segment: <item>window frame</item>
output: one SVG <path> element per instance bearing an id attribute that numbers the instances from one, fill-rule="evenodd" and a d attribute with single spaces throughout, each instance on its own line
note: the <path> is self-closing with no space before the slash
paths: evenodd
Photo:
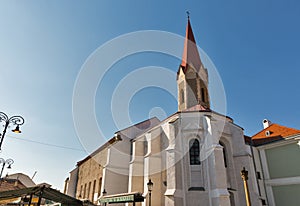
<path id="1" fill-rule="evenodd" d="M 201 165 L 200 156 L 200 143 L 198 139 L 194 138 L 189 141 L 189 161 L 190 165 Z"/>

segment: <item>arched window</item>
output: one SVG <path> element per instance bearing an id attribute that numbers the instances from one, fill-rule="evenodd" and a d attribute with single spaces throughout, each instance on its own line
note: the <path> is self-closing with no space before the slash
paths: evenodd
<path id="1" fill-rule="evenodd" d="M 198 140 L 196 139 L 192 139 L 189 144 L 190 148 L 189 152 L 190 160 L 190 165 L 200 165 L 200 145 Z"/>
<path id="2" fill-rule="evenodd" d="M 225 143 L 220 142 L 218 143 L 223 147 L 222 151 L 223 149 L 223 155 L 224 165 L 226 169 L 227 167 L 227 157 L 226 148 L 224 144 Z"/>

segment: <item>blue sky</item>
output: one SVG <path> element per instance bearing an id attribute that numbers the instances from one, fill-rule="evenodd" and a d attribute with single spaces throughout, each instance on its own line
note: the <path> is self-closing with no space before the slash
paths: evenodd
<path id="1" fill-rule="evenodd" d="M 262 129 L 261 119 L 267 118 L 276 123 L 299 129 L 300 103 L 298 82 L 300 71 L 299 51 L 300 43 L 299 37 L 300 3 L 294 0 L 235 1 L 231 0 L 193 1 L 81 1 L 75 0 L 29 1 L 0 0 L 0 91 L 1 97 L 0 110 L 10 115 L 22 115 L 26 122 L 22 128 L 23 133 L 19 135 L 8 133 L 4 141 L 3 150 L 0 154 L 3 158 L 13 158 L 15 162 L 12 170 L 5 170 L 4 173 L 23 172 L 31 176 L 37 171 L 34 181 L 39 182 L 48 182 L 56 188 L 62 189 L 64 180 L 78 161 L 87 155 L 78 138 L 73 124 L 72 107 L 73 88 L 82 66 L 87 59 L 99 46 L 112 39 L 126 33 L 143 30 L 158 30 L 171 32 L 180 35 L 185 35 L 186 20 L 186 10 L 190 11 L 192 25 L 197 43 L 210 57 L 218 70 L 224 86 L 227 100 L 227 114 L 234 119 L 236 123 L 244 128 L 247 135 L 252 135 Z M 180 61 L 169 56 L 147 53 L 128 57 L 114 65 L 100 84 L 96 94 L 95 107 L 97 120 L 106 138 L 110 138 L 119 128 L 115 124 L 110 111 L 112 94 L 119 81 L 129 73 L 141 67 L 154 65 L 164 67 L 176 72 Z M 136 93 L 127 109 L 133 123 L 147 119 L 156 106 L 159 115 L 162 110 L 167 116 L 177 111 L 176 99 L 165 91 L 158 88 L 146 88 Z"/>

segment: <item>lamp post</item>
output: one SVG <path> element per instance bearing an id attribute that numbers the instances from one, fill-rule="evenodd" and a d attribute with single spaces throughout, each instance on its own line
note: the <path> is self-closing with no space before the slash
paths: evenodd
<path id="1" fill-rule="evenodd" d="M 13 132 L 17 133 L 21 133 L 19 126 L 24 124 L 24 118 L 20 116 L 13 116 L 9 118 L 4 112 L 0 112 L 0 122 L 4 122 L 4 129 L 2 133 L 1 135 L 0 133 L 0 150 L 1 152 L 1 147 L 6 133 L 7 129 L 8 128 L 10 124 L 15 125 L 16 125 L 16 128 L 12 130 Z"/>
<path id="2" fill-rule="evenodd" d="M 244 185 L 245 194 L 246 198 L 246 202 L 247 206 L 251 206 L 251 204 L 249 192 L 248 183 L 247 184 L 248 178 L 248 172 L 245 168 L 244 166 L 242 172 L 241 170 L 241 175 Z"/>
<path id="3" fill-rule="evenodd" d="M 6 160 L 2 158 L 0 158 L 0 164 L 2 164 L 1 173 L 0 172 L 0 177 L 1 179 L 2 175 L 5 165 L 8 165 L 8 167 L 6 168 L 11 169 L 11 165 L 15 162 L 11 159 L 8 159 Z"/>
<path id="4" fill-rule="evenodd" d="M 106 193 L 105 187 L 102 193 L 103 196 L 106 196 L 107 192 Z M 105 201 L 104 206 L 106 206 L 106 202 Z"/>
<path id="5" fill-rule="evenodd" d="M 149 181 L 147 184 L 149 195 L 149 206 L 151 206 L 151 194 L 153 187 L 153 183 L 150 178 Z"/>

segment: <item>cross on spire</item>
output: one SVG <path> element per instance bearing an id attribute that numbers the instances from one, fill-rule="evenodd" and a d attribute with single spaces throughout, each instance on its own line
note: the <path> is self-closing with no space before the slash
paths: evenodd
<path id="1" fill-rule="evenodd" d="M 187 11 L 186 12 L 188 19 L 190 18 L 190 13 L 191 12 Z"/>

